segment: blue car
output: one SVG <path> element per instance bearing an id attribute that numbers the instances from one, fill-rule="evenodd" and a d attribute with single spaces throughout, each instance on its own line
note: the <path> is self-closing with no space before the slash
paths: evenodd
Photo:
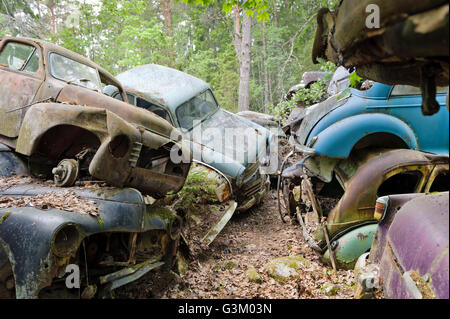
<path id="1" fill-rule="evenodd" d="M 332 169 L 340 159 L 346 159 L 355 151 L 366 148 L 399 148 L 419 150 L 425 152 L 449 156 L 449 112 L 446 106 L 446 94 L 449 88 L 438 88 L 437 100 L 441 107 L 438 113 L 432 116 L 423 116 L 421 109 L 422 99 L 420 88 L 404 85 L 391 86 L 375 82 L 372 87 L 365 91 L 350 89 L 332 97 L 325 101 L 306 109 L 293 121 L 285 129 L 291 136 L 290 142 L 295 149 L 306 156 L 316 159 L 318 167 L 312 169 L 319 178 L 326 182 L 330 182 Z"/>
<path id="2" fill-rule="evenodd" d="M 435 158 L 439 159 L 444 178 L 441 184 L 443 191 L 448 190 L 449 112 L 445 105 L 446 89 L 440 88 L 437 95 L 440 111 L 432 116 L 424 116 L 421 111 L 422 97 L 419 89 L 411 86 L 374 83 L 372 87 L 364 91 L 349 89 L 305 110 L 284 129 L 290 136 L 290 142 L 296 152 L 303 154 L 298 162 L 282 168 L 282 178 L 278 189 L 283 191 L 283 198 L 287 213 L 301 224 L 305 240 L 316 250 L 322 253 L 325 262 L 330 262 L 335 267 L 351 269 L 359 255 L 363 254 L 370 246 L 373 235 L 372 228 L 376 228 L 376 222 L 372 219 L 376 198 L 385 195 L 433 191 L 419 189 L 433 182 L 439 172 L 430 174 L 425 167 L 436 168 Z M 281 218 L 285 218 L 280 208 Z M 362 245 L 364 238 L 366 246 Z"/>

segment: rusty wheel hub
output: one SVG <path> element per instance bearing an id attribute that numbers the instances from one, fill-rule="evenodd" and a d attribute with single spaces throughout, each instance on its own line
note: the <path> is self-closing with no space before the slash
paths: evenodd
<path id="1" fill-rule="evenodd" d="M 53 168 L 52 172 L 54 175 L 54 179 L 56 186 L 61 187 L 70 187 L 74 185 L 78 177 L 79 171 L 79 165 L 77 161 L 73 159 L 64 159 L 59 163 L 57 167 Z"/>

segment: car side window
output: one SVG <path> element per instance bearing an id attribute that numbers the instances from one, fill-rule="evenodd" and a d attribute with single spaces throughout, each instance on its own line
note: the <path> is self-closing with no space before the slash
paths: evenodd
<path id="1" fill-rule="evenodd" d="M 407 194 L 414 193 L 417 191 L 416 189 L 423 177 L 423 174 L 419 171 L 407 171 L 405 172 L 399 173 L 389 178 L 382 183 L 379 188 L 377 192 L 377 196 L 380 197 L 391 195 L 402 194 Z"/>
<path id="2" fill-rule="evenodd" d="M 432 184 L 429 191 L 430 193 L 439 192 L 444 192 L 449 191 L 450 187 L 449 186 L 449 172 L 447 171 L 442 171 L 437 175 Z"/>
<path id="3" fill-rule="evenodd" d="M 421 95 L 421 91 L 419 87 L 417 87 L 406 85 L 396 85 L 393 89 L 391 95 L 392 97 L 399 96 L 420 95 Z M 437 87 L 437 93 L 440 94 L 444 94 L 448 92 L 448 87 Z"/>
<path id="4" fill-rule="evenodd" d="M 119 93 L 121 92 L 118 92 L 114 94 L 113 98 L 118 100 L 123 101 L 123 98 L 121 94 Z"/>
<path id="5" fill-rule="evenodd" d="M 136 106 L 146 109 L 155 114 L 161 117 L 173 125 L 172 121 L 168 112 L 161 107 L 158 106 L 146 100 L 137 97 L 137 101 Z"/>
<path id="6" fill-rule="evenodd" d="M 29 73 L 35 73 L 39 68 L 39 57 L 37 51 L 34 46 L 29 45 L 15 42 L 8 42 L 3 48 L 0 54 L 0 65 L 8 68 L 14 70 L 23 71 Z"/>
<path id="7" fill-rule="evenodd" d="M 136 100 L 135 96 L 129 93 L 127 93 L 127 96 L 129 104 L 136 105 Z"/>

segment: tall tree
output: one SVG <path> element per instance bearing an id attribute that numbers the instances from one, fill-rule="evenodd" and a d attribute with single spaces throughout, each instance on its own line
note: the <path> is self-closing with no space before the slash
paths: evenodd
<path id="1" fill-rule="evenodd" d="M 165 28 L 168 36 L 171 37 L 173 36 L 173 32 L 172 25 L 173 21 L 172 17 L 171 6 L 170 0 L 163 0 L 163 4 L 164 22 Z"/>
<path id="2" fill-rule="evenodd" d="M 235 28 L 234 41 L 236 53 L 238 57 L 240 68 L 239 67 L 240 80 L 239 89 L 238 112 L 250 110 L 250 87 L 251 65 L 251 41 L 252 19 L 246 12 L 242 12 L 242 24 L 241 21 L 241 14 L 239 6 L 235 4 L 234 9 L 234 24 Z"/>

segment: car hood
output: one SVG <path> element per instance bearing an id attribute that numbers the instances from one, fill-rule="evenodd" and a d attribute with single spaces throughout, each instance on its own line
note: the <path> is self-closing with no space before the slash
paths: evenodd
<path id="1" fill-rule="evenodd" d="M 260 158 L 264 155 L 267 141 L 270 135 L 269 131 L 263 127 L 244 118 L 221 109 L 220 109 L 188 133 L 190 140 L 225 156 L 230 159 L 234 159 L 242 165 L 247 168 L 259 162 Z M 248 136 L 251 136 L 249 143 Z"/>
<path id="2" fill-rule="evenodd" d="M 57 98 L 57 102 L 70 104 L 73 105 L 86 105 L 92 107 L 96 107 L 108 110 L 130 123 L 141 126 L 150 131 L 163 136 L 170 137 L 173 129 L 174 129 L 172 125 L 163 119 L 147 110 L 135 107 L 129 104 L 110 97 L 106 95 L 84 88 L 72 85 L 66 85 L 61 91 Z"/>

